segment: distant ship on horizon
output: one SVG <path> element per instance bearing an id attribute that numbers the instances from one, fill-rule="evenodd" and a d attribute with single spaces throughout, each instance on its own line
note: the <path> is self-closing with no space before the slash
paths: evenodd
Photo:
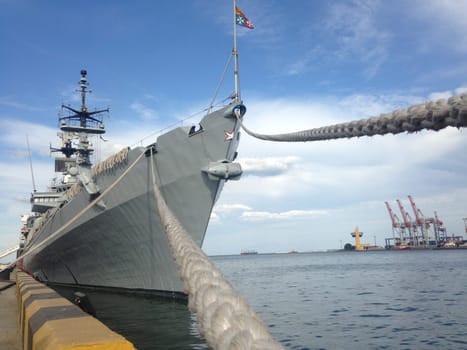
<path id="1" fill-rule="evenodd" d="M 241 255 L 255 255 L 259 253 L 255 250 L 251 250 L 247 249 L 248 250 L 242 250 L 240 254 Z"/>

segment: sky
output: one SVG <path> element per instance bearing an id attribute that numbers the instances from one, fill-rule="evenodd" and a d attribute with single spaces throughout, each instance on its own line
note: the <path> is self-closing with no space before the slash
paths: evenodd
<path id="1" fill-rule="evenodd" d="M 184 123 L 196 123 L 212 99 L 232 50 L 232 0 L 157 1 L 62 1 L 0 0 L 0 211 L 0 250 L 18 243 L 21 215 L 29 212 L 29 194 L 33 190 L 25 135 L 30 143 L 36 188 L 43 191 L 54 176 L 49 144 L 58 145 L 58 113 L 63 102 L 79 108 L 79 97 L 76 91 L 80 69 L 87 69 L 91 89 L 88 105 L 97 108 L 110 108 L 110 116 L 105 118 L 108 142 L 95 142 L 96 160 L 103 159 L 124 147 L 154 142 L 159 132 Z M 238 5 L 255 26 L 253 30 L 237 27 L 241 92 L 247 111 L 244 122 L 249 129 L 261 133 L 283 133 L 365 118 L 431 100 L 446 98 L 467 91 L 467 1 L 379 1 L 375 0 L 319 1 L 239 0 Z M 384 204 L 387 200 L 400 218 L 395 199 L 399 199 L 414 218 L 407 196 L 411 194 L 426 217 L 432 217 L 436 210 L 449 235 L 465 235 L 463 218 L 467 217 L 467 130 L 448 128 L 438 132 L 426 131 L 417 133 L 302 143 L 276 143 L 256 140 L 243 132 L 237 158 L 244 170 L 241 180 L 228 182 L 213 212 L 203 247 L 208 255 L 237 254 L 245 248 L 262 252 L 315 251 L 340 248 L 346 243 L 353 243 L 350 233 L 357 225 L 363 233 L 362 242 L 384 246 L 385 238 L 392 237 L 392 225 Z M 233 73 L 230 65 L 217 99 L 222 100 L 233 92 Z"/>

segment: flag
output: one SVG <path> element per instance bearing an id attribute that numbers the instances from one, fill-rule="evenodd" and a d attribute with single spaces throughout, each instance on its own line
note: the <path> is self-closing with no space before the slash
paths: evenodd
<path id="1" fill-rule="evenodd" d="M 236 19 L 236 24 L 243 26 L 250 29 L 254 29 L 254 25 L 251 22 L 237 6 L 235 7 Z"/>

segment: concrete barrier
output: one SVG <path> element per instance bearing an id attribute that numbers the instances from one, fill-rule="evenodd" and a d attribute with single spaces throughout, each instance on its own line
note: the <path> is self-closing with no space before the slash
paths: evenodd
<path id="1" fill-rule="evenodd" d="M 99 321 L 86 313 L 50 288 L 38 282 L 26 273 L 18 271 L 16 274 L 19 317 L 19 324 L 24 350 L 76 350 L 135 350 L 134 346 L 122 336 L 112 331 Z"/>

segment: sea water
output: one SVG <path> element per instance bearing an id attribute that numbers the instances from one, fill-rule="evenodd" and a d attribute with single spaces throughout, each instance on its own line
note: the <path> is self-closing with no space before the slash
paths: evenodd
<path id="1" fill-rule="evenodd" d="M 237 291 L 263 319 L 274 339 L 288 349 L 467 349 L 467 250 L 426 250 L 422 251 L 340 252 L 297 254 L 268 254 L 210 257 Z M 88 292 L 98 318 L 134 343 L 139 350 L 154 349 L 208 349 L 198 331 L 196 317 L 190 313 L 185 304 L 144 296 Z"/>
<path id="2" fill-rule="evenodd" d="M 425 250 L 417 251 L 350 252 L 246 256 L 215 258 L 215 262 L 233 284 L 239 293 L 245 297 L 264 320 L 274 338 L 290 349 L 467 349 L 467 250 Z"/>

